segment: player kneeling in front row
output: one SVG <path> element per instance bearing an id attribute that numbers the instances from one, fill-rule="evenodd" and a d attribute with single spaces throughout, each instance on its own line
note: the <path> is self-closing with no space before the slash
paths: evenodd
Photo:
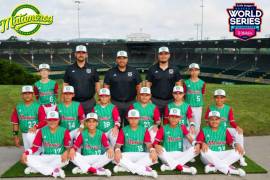
<path id="1" fill-rule="evenodd" d="M 112 176 L 110 170 L 102 168 L 107 164 L 112 161 L 114 152 L 110 146 L 107 138 L 105 134 L 101 130 L 97 129 L 98 121 L 97 123 L 98 117 L 96 113 L 88 113 L 85 120 L 85 124 L 87 129 L 83 130 L 76 140 L 73 146 L 70 151 L 70 155 L 69 156 L 71 161 L 77 166 L 72 171 L 73 174 L 83 173 L 87 173 L 89 172 L 98 175 Z M 75 151 L 81 147 L 81 154 Z"/>
<path id="2" fill-rule="evenodd" d="M 220 126 L 220 112 L 216 111 L 209 112 L 208 126 L 203 128 L 200 132 L 197 137 L 197 142 L 201 142 L 201 158 L 203 163 L 206 164 L 205 169 L 205 173 L 220 171 L 221 172 L 228 175 L 232 174 L 234 175 L 245 176 L 245 171 L 241 169 L 236 169 L 231 165 L 239 160 L 242 156 L 244 152 L 242 146 L 238 143 L 233 143 L 233 138 L 228 129 L 223 126 Z M 232 145 L 234 149 L 226 150 L 226 145 Z"/>
<path id="3" fill-rule="evenodd" d="M 147 129 L 139 125 L 139 120 L 140 116 L 138 111 L 134 109 L 128 111 L 128 120 L 129 124 L 119 131 L 118 138 L 115 147 L 115 162 L 118 164 L 114 168 L 114 173 L 128 171 L 139 175 L 146 176 L 150 176 L 156 178 L 158 176 L 156 171 L 151 169 L 151 165 L 157 163 L 157 155 L 155 149 L 152 147 L 150 135 Z M 148 152 L 144 151 L 146 147 L 150 151 Z M 121 145 L 122 147 L 123 152 L 121 152 Z"/>
<path id="4" fill-rule="evenodd" d="M 64 128 L 59 126 L 59 115 L 57 111 L 48 112 L 46 120 L 48 125 L 41 129 L 37 134 L 33 143 L 32 148 L 25 151 L 21 157 L 21 161 L 29 167 L 25 169 L 25 174 L 35 173 L 39 172 L 44 175 L 49 176 L 65 178 L 65 173 L 61 168 L 68 164 L 68 152 L 69 152 L 71 137 L 70 139 L 69 131 Z M 43 155 L 32 155 L 42 146 L 43 150 Z"/>
<path id="5" fill-rule="evenodd" d="M 185 125 L 181 124 L 180 126 L 179 122 L 181 118 L 180 110 L 177 108 L 171 108 L 169 114 L 169 124 L 166 125 L 158 130 L 154 144 L 154 146 L 158 154 L 158 156 L 164 164 L 161 167 L 161 171 L 172 170 L 176 169 L 181 172 L 193 174 L 193 175 L 197 173 L 196 167 L 190 167 L 184 166 L 185 164 L 194 158 L 199 154 L 200 150 L 200 146 L 195 146 L 196 142 L 189 133 Z M 185 136 L 194 147 L 191 147 L 185 151 L 183 151 L 183 142 Z M 162 146 L 158 145 L 162 142 Z"/>

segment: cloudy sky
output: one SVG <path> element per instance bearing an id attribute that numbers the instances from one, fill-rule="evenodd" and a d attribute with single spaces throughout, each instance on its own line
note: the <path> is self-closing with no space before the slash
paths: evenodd
<path id="1" fill-rule="evenodd" d="M 172 40 L 177 39 L 181 40 L 196 39 L 196 23 L 201 23 L 201 0 L 192 0 L 188 1 L 180 0 L 82 0 L 80 15 L 81 37 L 86 38 L 120 38 L 125 39 L 128 34 L 142 31 L 151 35 L 151 39 L 168 40 Z M 27 2 L 35 5 L 40 8 L 41 13 L 55 16 L 53 25 L 47 26 L 43 26 L 39 32 L 28 38 L 55 40 L 64 40 L 78 38 L 77 27 L 77 12 L 74 0 L 0 0 L 0 19 L 10 16 L 13 9 L 18 5 Z M 264 14 L 262 28 L 262 32 L 258 33 L 258 37 L 265 37 L 270 35 L 270 0 L 215 0 L 204 0 L 205 7 L 204 10 L 204 38 L 208 37 L 210 39 L 233 38 L 233 34 L 228 32 L 228 17 L 226 9 L 232 7 L 237 2 L 255 2 L 257 6 L 263 10 Z M 12 35 L 17 35 L 13 30 L 9 30 L 0 35 L 0 39 L 6 39 Z"/>

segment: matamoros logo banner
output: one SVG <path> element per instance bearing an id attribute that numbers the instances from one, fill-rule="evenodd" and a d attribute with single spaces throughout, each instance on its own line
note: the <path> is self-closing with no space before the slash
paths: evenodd
<path id="1" fill-rule="evenodd" d="M 232 8 L 228 8 L 227 11 L 229 15 L 229 30 L 231 33 L 232 31 L 234 36 L 241 39 L 242 40 L 247 40 L 251 38 L 256 36 L 257 32 L 261 32 L 261 28 L 263 12 L 262 10 L 257 8 L 257 6 L 253 3 L 236 3 L 236 5 Z"/>
<path id="2" fill-rule="evenodd" d="M 12 29 L 20 35 L 27 36 L 33 35 L 34 34 L 38 32 L 42 25 L 51 25 L 53 22 L 53 16 L 46 15 L 42 14 L 38 8 L 36 6 L 28 4 L 23 4 L 18 6 L 12 11 L 11 16 L 0 20 L 0 32 L 3 33 L 10 29 Z"/>

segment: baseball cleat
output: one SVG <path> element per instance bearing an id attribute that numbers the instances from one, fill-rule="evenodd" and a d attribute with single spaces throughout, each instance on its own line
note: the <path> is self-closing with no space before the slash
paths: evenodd
<path id="1" fill-rule="evenodd" d="M 118 165 L 116 165 L 115 167 L 114 165 L 113 171 L 114 173 L 123 172 L 129 172 L 127 169 L 122 167 Z"/>
<path id="2" fill-rule="evenodd" d="M 163 172 L 169 170 L 170 170 L 172 169 L 168 166 L 164 164 L 162 164 L 160 168 L 161 171 Z"/>
<path id="3" fill-rule="evenodd" d="M 245 160 L 245 158 L 240 158 L 240 166 L 244 167 L 248 165 L 247 164 Z"/>
<path id="4" fill-rule="evenodd" d="M 196 162 L 195 158 L 194 158 L 190 160 L 191 163 L 195 163 Z"/>
<path id="5" fill-rule="evenodd" d="M 206 174 L 214 172 L 212 173 L 215 173 L 216 172 L 216 168 L 213 166 L 208 164 L 208 165 L 205 166 L 204 170 Z"/>
<path id="6" fill-rule="evenodd" d="M 64 179 L 66 177 L 65 174 L 64 169 L 63 171 L 60 167 L 59 172 L 59 174 L 60 178 Z"/>
<path id="7" fill-rule="evenodd" d="M 241 177 L 246 176 L 246 173 L 243 169 L 239 168 L 238 170 L 240 178 Z"/>
<path id="8" fill-rule="evenodd" d="M 96 174 L 100 176 L 105 176 L 110 177 L 112 173 L 111 172 L 109 169 L 99 168 L 98 167 L 97 172 Z"/>
<path id="9" fill-rule="evenodd" d="M 72 170 L 72 174 L 82 174 L 82 170 L 78 167 L 74 167 Z"/>
<path id="10" fill-rule="evenodd" d="M 31 167 L 26 167 L 24 170 L 24 174 L 29 175 L 31 172 Z"/>

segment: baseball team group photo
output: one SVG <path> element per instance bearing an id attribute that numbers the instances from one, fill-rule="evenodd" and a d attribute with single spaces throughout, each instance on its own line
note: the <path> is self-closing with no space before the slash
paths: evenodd
<path id="1" fill-rule="evenodd" d="M 74 1 L 78 38 L 69 40 L 53 40 L 62 37 L 66 39 L 71 30 L 61 29 L 57 17 L 59 10 L 52 12 L 51 6 L 40 2 L 44 7 L 44 13 L 29 2 L 15 8 L 12 13 L 13 24 L 7 19 L 3 19 L 0 23 L 3 29 L 0 38 L 0 70 L 1 74 L 0 87 L 0 154 L 1 165 L 0 170 L 1 178 L 57 178 L 77 179 L 84 178 L 139 179 L 143 178 L 204 179 L 243 179 L 269 178 L 270 125 L 270 113 L 269 109 L 270 97 L 270 37 L 267 33 L 267 26 L 262 26 L 262 17 L 270 20 L 267 10 L 267 1 L 252 3 L 244 1 L 225 3 L 223 5 L 233 4 L 226 9 L 218 3 L 200 1 L 188 4 L 201 13 L 201 22 L 195 25 L 195 38 L 184 39 L 177 31 L 166 29 L 161 25 L 157 27 L 154 20 L 145 22 L 152 9 L 142 10 L 140 15 L 136 3 L 115 0 L 130 11 L 123 10 L 129 22 L 133 17 L 146 16 L 138 24 L 145 26 L 146 30 L 153 33 L 153 37 L 143 31 L 131 33 L 125 38 L 81 38 L 81 34 L 89 37 L 88 30 L 99 37 L 98 33 L 83 25 L 80 30 L 80 21 L 87 23 L 87 7 L 94 5 L 105 9 L 93 11 L 93 15 L 105 20 L 104 17 L 118 18 L 116 10 L 106 10 L 106 6 L 120 8 L 109 3 Z M 215 10 L 211 7 L 224 10 L 229 18 L 229 25 L 234 37 L 219 37 L 208 27 L 219 28 L 220 22 L 213 26 L 207 18 Z M 167 27 L 176 25 L 172 18 L 175 12 L 171 10 L 171 14 L 161 18 Z M 29 22 L 19 16 L 27 15 L 28 11 L 37 12 L 40 19 L 33 19 Z M 66 5 L 56 1 L 65 7 L 67 15 L 72 8 L 71 2 Z M 99 33 L 104 37 L 110 30 L 101 28 Z M 254 18 L 255 24 L 248 20 L 249 26 L 239 23 L 245 23 L 244 19 Z M 7 29 L 8 23 L 17 34 L 15 35 Z M 118 32 L 111 29 L 111 37 Z M 154 9 L 161 9 L 165 7 L 156 5 Z M 109 13 L 101 16 L 98 11 Z M 108 27 L 116 27 L 108 21 Z M 163 37 L 162 33 L 173 33 L 169 35 Z M 34 34 L 37 38 L 26 39 Z M 249 15 L 249 9 L 256 14 Z M 179 39 L 170 39 L 170 37 L 182 37 Z M 164 4 L 164 0 L 160 0 L 159 5 Z M 153 3 L 145 2 L 145 7 Z M 152 24 L 159 30 L 150 28 Z M 34 29 L 28 32 L 27 26 Z M 217 15 L 216 19 L 225 17 Z M 173 5 L 167 5 L 173 10 Z M 182 22 L 188 26 L 189 22 Z M 45 33 L 47 28 L 50 33 Z M 259 35 L 255 37 L 257 30 Z"/>

